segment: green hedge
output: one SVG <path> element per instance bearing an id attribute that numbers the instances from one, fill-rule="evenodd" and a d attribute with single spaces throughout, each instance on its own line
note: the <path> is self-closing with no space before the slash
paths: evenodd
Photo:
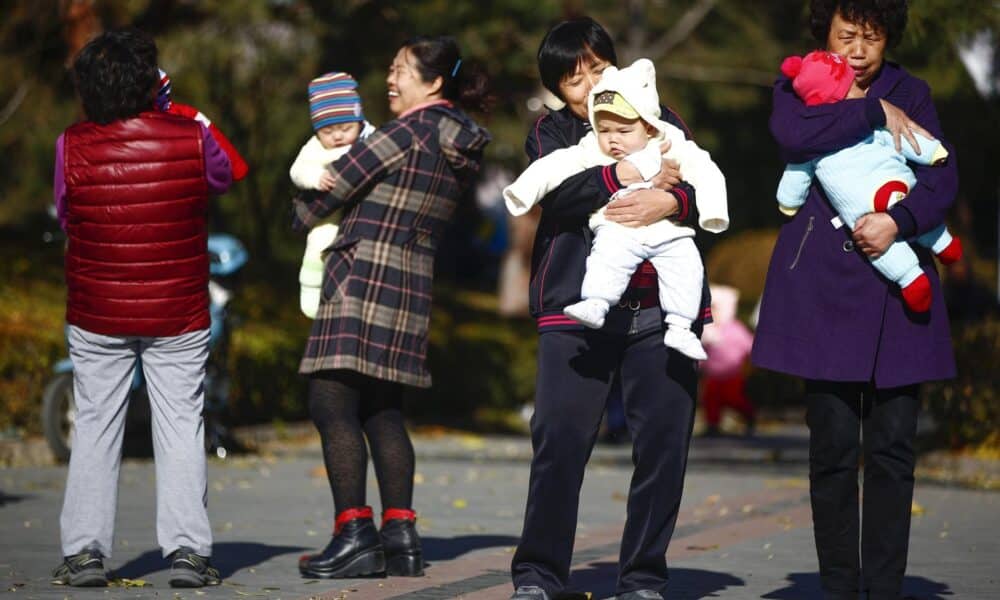
<path id="1" fill-rule="evenodd" d="M 955 448 L 987 444 L 995 448 L 1000 447 L 1000 319 L 994 316 L 979 322 L 955 326 L 952 333 L 959 375 L 953 380 L 926 385 L 923 395 L 923 409 L 933 416 L 938 426 L 936 438 L 939 445 Z"/>
<path id="2" fill-rule="evenodd" d="M 804 407 L 802 400 L 804 392 L 804 385 L 802 379 L 763 369 L 751 368 L 747 377 L 747 394 L 755 405 L 759 408 L 769 408 L 779 412 L 781 408 L 798 406 Z"/>
<path id="3" fill-rule="evenodd" d="M 39 413 L 43 388 L 50 379 L 54 363 L 65 355 L 64 326 L 65 295 L 61 265 L 62 250 L 58 244 L 43 244 L 38 236 L 3 229 L 0 250 L 0 431 L 16 430 L 40 432 Z"/>
<path id="4" fill-rule="evenodd" d="M 505 415 L 533 397 L 537 340 L 533 322 L 527 319 L 513 320 L 497 316 L 495 295 L 440 284 L 436 289 L 431 321 L 429 363 L 435 385 L 428 390 L 410 390 L 407 412 L 418 420 L 454 424 L 469 427 L 506 427 Z M 290 420 L 307 418 L 305 379 L 296 373 L 311 322 L 299 313 L 296 287 L 294 296 L 284 293 L 278 295 L 270 288 L 257 284 L 242 290 L 233 308 L 243 321 L 234 331 L 229 364 L 233 382 L 230 415 L 237 422 L 261 422 L 275 419 Z"/>
<path id="5" fill-rule="evenodd" d="M 505 428 L 516 426 L 515 410 L 533 398 L 537 336 L 531 319 L 506 319 L 496 314 L 496 295 L 441 284 L 435 288 L 429 359 L 435 385 L 430 390 L 414 392 L 409 412 L 419 421 L 472 427 Z M 49 246 L 35 248 L 25 239 L 0 246 L 0 379 L 0 431 L 14 429 L 36 434 L 40 429 L 38 412 L 43 389 L 57 360 L 66 355 L 63 328 L 65 294 L 61 273 L 61 248 Z M 295 269 L 254 267 L 232 305 L 240 323 L 234 328 L 229 363 L 232 385 L 229 413 L 233 423 L 256 423 L 307 418 L 304 380 L 296 370 L 311 322 L 298 313 L 298 292 Z M 938 444 L 954 447 L 987 443 L 1000 447 L 1000 374 L 1000 321 L 993 318 L 953 329 L 959 373 L 954 381 L 927 385 L 923 403 L 939 426 Z M 750 396 L 761 405 L 784 406 L 800 401 L 801 383 L 795 379 L 763 371 L 752 371 L 748 382 Z"/>
<path id="6" fill-rule="evenodd" d="M 431 322 L 429 362 L 434 384 L 429 391 L 418 395 L 409 412 L 420 418 L 475 427 L 508 428 L 511 422 L 503 417 L 533 399 L 535 382 L 537 337 L 534 321 L 529 319 L 511 319 L 497 315 L 497 295 L 443 286 L 436 288 Z"/>
<path id="7" fill-rule="evenodd" d="M 66 353 L 63 331 L 64 294 L 59 286 L 44 282 L 22 280 L 19 285 L 0 285 L 0 431 L 13 429 L 34 432 L 40 431 L 39 413 L 43 389 L 51 377 L 53 364 Z"/>
<path id="8" fill-rule="evenodd" d="M 409 410 L 416 419 L 472 427 L 508 427 L 508 416 L 533 396 L 536 338 L 531 320 L 510 320 L 497 316 L 495 295 L 490 294 L 439 285 L 432 314 L 429 358 L 435 387 L 415 393 Z M 231 307 L 236 320 L 227 362 L 232 383 L 228 416 L 233 424 L 307 419 L 304 379 L 296 372 L 311 322 L 298 311 L 298 290 L 294 269 L 274 268 L 247 273 L 247 282 L 239 288 Z M 46 248 L 30 260 L 21 256 L 20 251 L 4 245 L 0 251 L 9 257 L 0 268 L 0 432 L 13 429 L 31 434 L 40 432 L 39 412 L 44 385 L 51 379 L 54 363 L 66 355 L 64 333 L 65 292 L 61 272 L 61 248 Z"/>

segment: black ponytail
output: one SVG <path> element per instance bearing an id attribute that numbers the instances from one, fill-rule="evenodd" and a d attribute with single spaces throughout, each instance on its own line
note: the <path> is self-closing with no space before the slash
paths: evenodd
<path id="1" fill-rule="evenodd" d="M 485 72 L 479 65 L 467 62 L 461 57 L 458 45 L 451 36 L 416 36 L 404 42 L 403 47 L 408 49 L 416 60 L 416 66 L 422 80 L 426 83 L 432 82 L 437 76 L 442 78 L 442 94 L 445 99 L 456 102 L 466 109 L 488 112 L 491 107 L 493 99 L 489 93 L 489 79 Z"/>

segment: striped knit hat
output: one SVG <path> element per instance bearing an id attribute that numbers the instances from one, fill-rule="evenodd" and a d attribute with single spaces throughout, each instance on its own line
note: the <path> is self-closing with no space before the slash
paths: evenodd
<path id="1" fill-rule="evenodd" d="M 171 81 L 166 72 L 159 68 L 160 84 L 155 101 L 155 104 L 158 110 L 165 112 L 171 107 Z"/>
<path id="2" fill-rule="evenodd" d="M 308 87 L 311 117 L 315 131 L 329 125 L 348 122 L 364 122 L 365 118 L 362 112 L 361 101 L 356 89 L 358 85 L 355 79 L 345 72 L 330 72 L 313 79 Z"/>

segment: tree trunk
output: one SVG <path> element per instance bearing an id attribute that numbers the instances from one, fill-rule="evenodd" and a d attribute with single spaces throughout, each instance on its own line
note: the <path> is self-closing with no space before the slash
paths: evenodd
<path id="1" fill-rule="evenodd" d="M 67 55 L 65 63 L 67 68 L 71 67 L 78 53 L 89 41 L 102 32 L 103 27 L 95 9 L 95 0 L 60 0 L 60 18 L 63 25 L 63 38 L 67 47 Z"/>

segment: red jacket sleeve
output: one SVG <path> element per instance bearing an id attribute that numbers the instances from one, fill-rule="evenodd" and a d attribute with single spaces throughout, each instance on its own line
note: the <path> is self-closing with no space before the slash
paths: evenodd
<path id="1" fill-rule="evenodd" d="M 216 142 L 226 155 L 229 160 L 232 170 L 232 181 L 242 180 L 248 173 L 248 166 L 246 162 L 232 143 L 205 115 L 192 106 L 179 103 L 174 100 L 165 112 L 197 120 L 205 125 Z"/>

